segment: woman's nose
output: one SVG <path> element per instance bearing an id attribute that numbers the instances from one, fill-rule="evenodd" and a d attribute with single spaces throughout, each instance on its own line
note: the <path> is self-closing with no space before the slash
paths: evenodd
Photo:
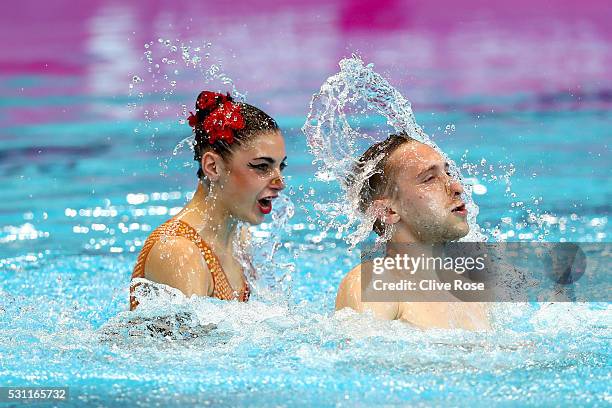
<path id="1" fill-rule="evenodd" d="M 279 191 L 283 190 L 286 186 L 282 175 L 277 175 L 271 182 L 270 184 L 271 188 L 272 188 Z"/>

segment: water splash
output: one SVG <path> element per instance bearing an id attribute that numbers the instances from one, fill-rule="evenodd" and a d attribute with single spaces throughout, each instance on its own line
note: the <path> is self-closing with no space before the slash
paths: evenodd
<path id="1" fill-rule="evenodd" d="M 214 57 L 214 48 L 212 43 L 206 42 L 199 44 L 189 41 L 185 43 L 179 39 L 159 38 L 144 44 L 143 59 L 144 63 L 140 72 L 132 73 L 128 95 L 131 100 L 128 104 L 129 111 L 141 120 L 134 129 L 134 134 L 148 139 L 147 148 L 157 153 L 162 175 L 166 176 L 173 159 L 187 147 L 193 152 L 193 135 L 187 136 L 168 153 L 165 146 L 160 139 L 163 132 L 175 132 L 180 127 L 187 135 L 191 130 L 186 124 L 186 118 L 194 103 L 196 95 L 204 88 L 225 93 L 229 90 L 236 101 L 245 101 L 246 93 L 239 92 L 230 76 L 225 73 L 222 60 Z M 185 162 L 182 167 L 193 167 L 193 162 Z M 180 99 L 184 103 L 177 103 Z M 190 101 L 186 105 L 183 101 Z"/>
<path id="2" fill-rule="evenodd" d="M 280 253 L 283 248 L 283 236 L 291 231 L 290 219 L 295 215 L 295 206 L 287 195 L 280 193 L 278 197 L 274 202 L 273 209 L 271 213 L 271 222 L 248 226 L 244 224 L 240 225 L 237 229 L 247 228 L 248 235 L 246 242 L 237 235 L 233 242 L 233 246 L 235 255 L 245 271 L 252 271 L 247 277 L 254 294 L 261 298 L 277 303 L 288 304 L 292 290 L 293 273 L 295 272 L 295 264 L 289 260 L 295 254 Z"/>
<path id="3" fill-rule="evenodd" d="M 541 307 L 514 303 L 492 333 L 476 333 L 459 330 L 419 330 L 399 321 L 383 321 L 347 309 L 333 314 L 308 302 L 292 307 L 255 300 L 247 303 L 222 301 L 211 298 L 185 298 L 168 290 L 158 290 L 134 312 L 125 311 L 128 293 L 124 278 L 130 266 L 114 257 L 92 257 L 85 263 L 82 256 L 67 257 L 62 252 L 57 259 L 45 259 L 44 265 L 19 273 L 8 274 L 0 291 L 0 323 L 7 334 L 0 337 L 5 382 L 46 384 L 51 378 L 77 388 L 88 387 L 88 394 L 103 395 L 109 378 L 129 378 L 130 387 L 118 389 L 122 397 L 134 395 L 134 387 L 144 388 L 156 377 L 155 389 L 175 383 L 179 393 L 169 395 L 163 406 L 179 406 L 176 395 L 194 392 L 183 385 L 185 377 L 202 394 L 210 395 L 211 383 L 222 385 L 215 392 L 249 393 L 247 403 L 257 400 L 262 405 L 270 402 L 270 395 L 276 395 L 275 404 L 298 401 L 296 391 L 306 396 L 316 383 L 327 402 L 336 398 L 339 389 L 353 389 L 350 401 L 372 393 L 372 404 L 385 403 L 402 404 L 398 399 L 389 400 L 388 387 L 393 386 L 409 398 L 414 389 L 435 390 L 450 379 L 460 385 L 462 401 L 475 394 L 488 396 L 494 402 L 507 403 L 521 398 L 553 398 L 558 402 L 584 402 L 596 395 L 591 388 L 574 393 L 576 381 L 586 377 L 598 391 L 609 382 L 610 333 L 612 308 L 609 304 L 584 304 L 577 314 L 565 304 Z M 517 386 L 503 394 L 495 394 L 500 388 L 499 375 L 513 380 L 516 372 L 528 374 L 517 379 Z M 146 405 L 153 401 L 138 399 L 133 405 Z M 534 379 L 540 387 L 534 397 Z M 356 373 L 367 373 L 351 382 Z M 82 270 L 95 271 L 84 276 Z M 26 368 L 22 361 L 32 362 Z M 461 405 L 460 399 L 450 405 Z"/>
<path id="4" fill-rule="evenodd" d="M 371 131 L 363 133 L 354 124 L 360 120 L 350 116 L 356 114 L 376 125 L 376 117 L 372 118 L 370 114 L 385 118 L 387 127 L 391 128 L 393 132 L 386 132 L 383 139 L 390 133 L 404 133 L 432 147 L 449 163 L 452 176 L 458 180 L 462 179 L 459 168 L 424 132 L 417 123 L 409 101 L 385 79 L 373 70 L 373 64 L 366 65 L 358 56 L 340 60 L 340 72 L 328 78 L 311 100 L 309 113 L 302 130 L 306 136 L 310 151 L 315 158 L 314 162 L 318 167 L 316 175 L 317 179 L 324 182 L 338 181 L 342 191 L 333 201 L 315 204 L 315 208 L 326 221 L 319 223 L 327 229 L 332 228 L 342 232 L 353 228 L 347 239 L 349 245 L 353 247 L 368 237 L 375 219 L 371 216 L 364 216 L 358 209 L 358 192 L 365 181 L 372 173 L 376 163 L 370 163 L 358 181 L 349 184 L 346 181 L 363 149 L 363 142 L 373 143 L 378 141 Z M 484 241 L 488 238 L 483 235 L 476 221 L 479 209 L 472 199 L 472 186 L 464 184 L 464 193 L 462 197 L 468 209 L 468 220 L 471 232 L 461 241 Z"/>

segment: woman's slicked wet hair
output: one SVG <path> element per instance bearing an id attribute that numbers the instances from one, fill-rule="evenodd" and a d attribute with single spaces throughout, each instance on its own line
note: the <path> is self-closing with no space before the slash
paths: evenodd
<path id="1" fill-rule="evenodd" d="M 209 137 L 207 132 L 200 126 L 195 126 L 194 158 L 198 163 L 198 178 L 202 179 L 204 176 L 201 166 L 201 159 L 204 153 L 208 151 L 213 151 L 219 154 L 224 160 L 228 160 L 231 156 L 235 147 L 243 145 L 259 133 L 280 130 L 277 122 L 270 116 L 258 108 L 249 104 L 242 102 L 232 102 L 240 107 L 240 113 L 244 119 L 244 128 L 234 132 L 233 142 L 230 146 L 224 139 L 217 139 L 213 144 L 209 143 Z M 200 97 L 206 91 L 202 91 L 196 100 L 196 116 L 198 123 L 202 123 L 211 113 L 216 108 L 204 110 L 198 108 L 198 101 Z"/>

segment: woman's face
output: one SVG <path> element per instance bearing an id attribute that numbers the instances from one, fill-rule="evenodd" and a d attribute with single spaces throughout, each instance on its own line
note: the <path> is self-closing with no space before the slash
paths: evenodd
<path id="1" fill-rule="evenodd" d="M 280 131 L 270 131 L 260 133 L 243 145 L 237 148 L 226 163 L 225 170 L 219 177 L 219 198 L 232 216 L 252 224 L 259 224 L 264 220 L 264 216 L 272 211 L 272 202 L 285 187 L 282 172 L 286 165 L 286 153 L 284 139 Z"/>

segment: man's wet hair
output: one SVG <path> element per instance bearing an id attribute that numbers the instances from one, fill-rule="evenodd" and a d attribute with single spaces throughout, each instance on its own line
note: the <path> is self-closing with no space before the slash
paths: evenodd
<path id="1" fill-rule="evenodd" d="M 398 148 L 406 143 L 418 141 L 405 133 L 391 134 L 388 138 L 369 147 L 355 163 L 352 174 L 347 179 L 349 186 L 355 186 L 355 183 L 362 183 L 359 192 L 359 197 L 358 208 L 365 215 L 374 200 L 388 196 L 395 186 L 393 171 L 388 162 L 389 158 Z M 385 225 L 380 219 L 376 219 L 373 225 L 373 231 L 380 236 L 383 236 L 385 232 Z M 378 159 L 373 170 L 370 170 L 368 164 Z M 371 174 L 364 181 L 364 172 Z"/>

